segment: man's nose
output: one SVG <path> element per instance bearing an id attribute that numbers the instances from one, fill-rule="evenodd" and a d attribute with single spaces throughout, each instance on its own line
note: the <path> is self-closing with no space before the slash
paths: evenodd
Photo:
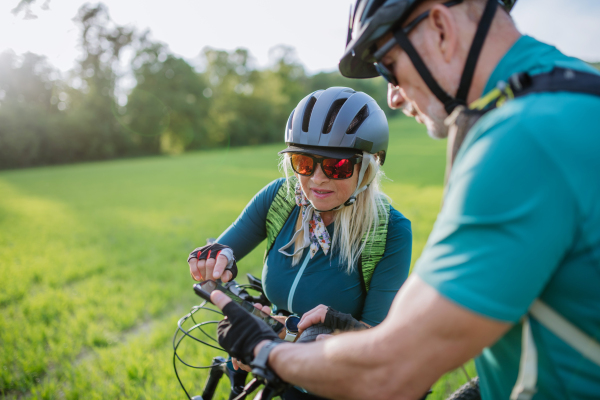
<path id="1" fill-rule="evenodd" d="M 324 173 L 322 169 L 322 165 L 318 164 L 316 169 L 314 173 L 311 178 L 315 184 L 320 184 L 325 182 L 329 180 L 329 179 Z"/>
<path id="2" fill-rule="evenodd" d="M 388 106 L 393 109 L 398 109 L 402 108 L 406 101 L 402 95 L 399 87 L 395 86 L 388 82 L 388 89 L 387 98 Z"/>

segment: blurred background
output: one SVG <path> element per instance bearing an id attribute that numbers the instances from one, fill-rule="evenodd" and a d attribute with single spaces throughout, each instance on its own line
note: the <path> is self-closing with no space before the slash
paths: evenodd
<path id="1" fill-rule="evenodd" d="M 112 0 L 97 4 L 49 0 L 3 0 L 0 11 L 0 169 L 157 154 L 177 154 L 192 150 L 275 142 L 281 139 L 282 127 L 291 110 L 300 99 L 314 90 L 334 86 L 349 86 L 370 93 L 383 105 L 385 101 L 385 86 L 381 79 L 346 80 L 335 69 L 345 43 L 349 0 L 292 2 L 271 1 L 249 2 L 217 2 L 178 0 L 168 3 Z M 591 62 L 600 60 L 600 47 L 592 43 L 600 34 L 600 3 L 590 0 L 572 1 L 567 8 L 561 1 L 521 0 L 514 9 L 514 19 L 524 32 L 556 45 L 565 52 Z"/>
<path id="2" fill-rule="evenodd" d="M 284 124 L 296 103 L 313 90 L 346 85 L 371 94 L 387 112 L 391 136 L 384 189 L 394 200 L 394 206 L 413 222 L 413 263 L 419 256 L 439 210 L 445 161 L 445 142 L 429 140 L 423 127 L 385 106 L 386 86 L 382 79 L 350 80 L 341 77 L 335 68 L 344 48 L 350 1 L 340 0 L 291 2 L 278 0 L 211 2 L 198 0 L 85 2 L 73 0 L 2 0 L 0 7 L 0 307 L 0 397 L 9 399 L 148 398 L 183 398 L 173 371 L 171 340 L 178 319 L 200 301 L 193 293 L 186 260 L 188 252 L 226 229 L 256 192 L 279 176 L 277 151 L 283 148 Z M 599 67 L 600 1 L 519 0 L 512 14 L 520 30 Z M 186 344 L 182 351 L 194 365 L 209 364 L 212 357 L 221 354 L 200 345 Z M 432 399 L 441 399 L 466 379 L 461 373 L 451 373 L 437 383 Z M 239 263 L 241 271 L 260 275 L 264 250 L 261 246 Z M 181 377 L 194 395 L 199 393 L 206 377 L 205 371 L 186 369 Z M 216 398 L 228 398 L 224 382 Z"/>

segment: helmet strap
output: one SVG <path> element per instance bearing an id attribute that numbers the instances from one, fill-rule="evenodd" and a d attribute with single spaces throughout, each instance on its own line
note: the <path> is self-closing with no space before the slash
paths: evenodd
<path id="1" fill-rule="evenodd" d="M 451 96 L 439 86 L 439 85 L 402 29 L 399 29 L 394 32 L 394 37 L 399 46 L 406 52 L 414 66 L 430 90 L 442 103 L 447 113 L 451 114 L 454 109 L 460 105 L 466 105 L 466 101 L 478 59 L 483 45 L 498 6 L 497 0 L 488 0 L 477 29 L 466 60 L 456 97 Z"/>
<path id="2" fill-rule="evenodd" d="M 371 181 L 367 182 L 364 186 L 360 187 L 361 184 L 367 169 L 370 163 L 370 161 L 373 157 L 373 155 L 363 152 L 363 157 L 361 166 L 358 178 L 357 187 L 354 192 L 349 198 L 343 205 L 348 206 L 353 205 L 356 201 L 356 196 L 367 189 L 371 182 Z"/>

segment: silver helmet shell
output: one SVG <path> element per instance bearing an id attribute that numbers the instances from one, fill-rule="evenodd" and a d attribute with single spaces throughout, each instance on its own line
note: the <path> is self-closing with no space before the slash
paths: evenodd
<path id="1" fill-rule="evenodd" d="M 292 112 L 286 125 L 285 136 L 285 142 L 290 147 L 282 152 L 290 152 L 304 150 L 325 156 L 340 156 L 348 157 L 353 154 L 359 154 L 365 152 L 378 155 L 382 165 L 388 148 L 389 134 L 387 119 L 384 112 L 373 98 L 366 94 L 346 87 L 332 87 L 325 90 L 318 90 L 303 98 Z"/>

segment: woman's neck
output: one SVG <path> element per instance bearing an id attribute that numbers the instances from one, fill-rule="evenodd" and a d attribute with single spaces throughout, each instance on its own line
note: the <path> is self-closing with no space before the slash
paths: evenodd
<path id="1" fill-rule="evenodd" d="M 326 226 L 330 225 L 333 221 L 334 221 L 335 217 L 334 211 L 328 211 L 324 212 L 321 212 L 320 214 L 324 224 Z"/>

